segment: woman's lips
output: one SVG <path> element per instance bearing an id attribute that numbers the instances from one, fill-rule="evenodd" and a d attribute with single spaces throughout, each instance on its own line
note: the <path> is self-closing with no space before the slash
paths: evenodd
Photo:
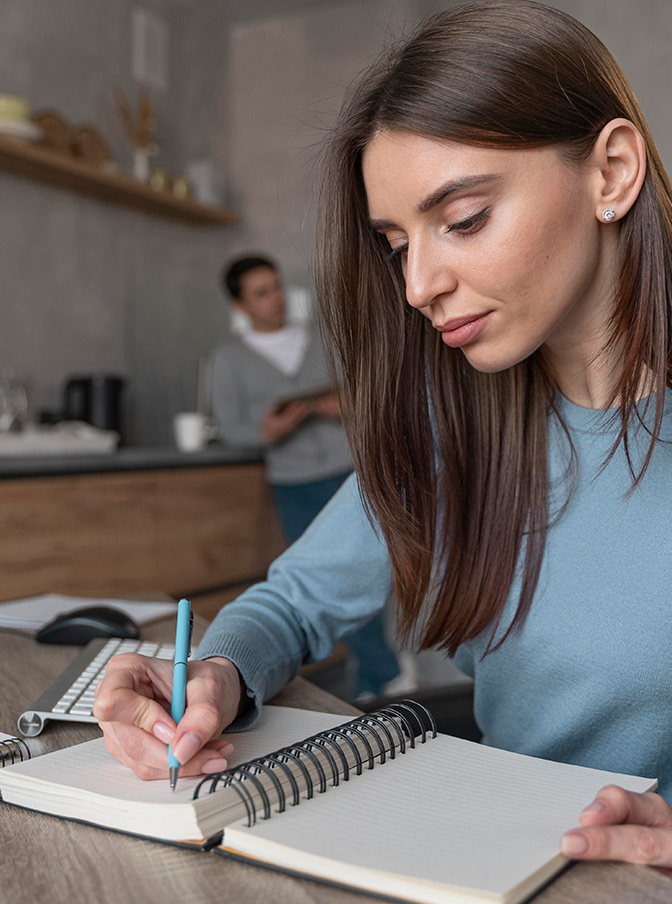
<path id="1" fill-rule="evenodd" d="M 485 326 L 490 317 L 493 312 L 488 312 L 484 314 L 471 317 L 456 318 L 436 327 L 441 333 L 442 341 L 447 345 L 454 348 L 460 347 L 466 344 L 475 338 Z"/>

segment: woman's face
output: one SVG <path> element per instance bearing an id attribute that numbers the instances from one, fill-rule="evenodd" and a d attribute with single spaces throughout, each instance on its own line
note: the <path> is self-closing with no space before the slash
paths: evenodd
<path id="1" fill-rule="evenodd" d="M 604 332 L 612 285 L 602 244 L 588 169 L 565 163 L 553 148 L 503 150 L 480 148 L 402 131 L 378 132 L 363 154 L 363 173 L 372 227 L 387 239 L 391 254 L 400 256 L 406 283 L 407 300 L 439 330 L 446 345 L 461 348 L 471 364 L 480 371 L 495 372 L 518 363 L 544 344 L 555 358 L 575 355 L 577 345 Z"/>

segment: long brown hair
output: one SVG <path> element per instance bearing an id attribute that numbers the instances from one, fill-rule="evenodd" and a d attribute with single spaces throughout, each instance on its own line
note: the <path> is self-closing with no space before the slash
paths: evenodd
<path id="1" fill-rule="evenodd" d="M 547 427 L 549 415 L 559 417 L 554 404 L 556 388 L 540 351 L 501 373 L 481 374 L 468 365 L 460 351 L 447 348 L 425 318 L 407 304 L 400 264 L 389 260 L 385 240 L 369 227 L 361 164 L 362 151 L 379 129 L 401 129 L 479 146 L 517 148 L 553 146 L 570 162 L 584 161 L 605 124 L 621 116 L 637 125 L 647 148 L 647 175 L 639 197 L 620 225 L 621 267 L 608 346 L 619 347 L 627 334 L 621 376 L 612 399 L 622 428 L 611 455 L 622 441 L 627 451 L 628 429 L 641 414 L 635 407 L 644 365 L 653 376 L 655 414 L 647 457 L 639 470 L 631 466 L 634 485 L 646 469 L 660 426 L 665 387 L 671 383 L 672 205 L 670 186 L 633 91 L 610 53 L 591 32 L 568 15 L 527 0 L 498 0 L 457 8 L 430 18 L 406 43 L 385 53 L 351 90 L 327 148 L 320 199 L 316 275 L 323 322 L 343 375 L 349 434 L 365 506 L 379 526 L 391 557 L 401 632 L 426 648 L 438 645 L 453 653 L 458 645 L 490 629 L 488 650 L 496 649 L 528 612 L 538 580 L 548 524 Z M 520 572 L 521 588 L 515 616 L 509 625 L 500 624 L 512 581 Z"/>

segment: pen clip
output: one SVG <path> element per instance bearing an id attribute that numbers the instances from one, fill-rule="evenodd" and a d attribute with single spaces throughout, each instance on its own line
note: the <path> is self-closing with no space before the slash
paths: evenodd
<path id="1" fill-rule="evenodd" d="M 192 609 L 190 615 L 189 634 L 187 648 L 187 660 L 191 654 L 191 648 L 192 638 L 194 623 L 194 614 Z"/>

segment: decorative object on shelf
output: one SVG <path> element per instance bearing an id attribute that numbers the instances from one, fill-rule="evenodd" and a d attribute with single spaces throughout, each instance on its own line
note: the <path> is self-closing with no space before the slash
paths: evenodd
<path id="1" fill-rule="evenodd" d="M 173 195 L 177 198 L 185 199 L 190 197 L 192 193 L 192 188 L 189 180 L 184 174 L 175 174 L 171 180 L 171 188 Z"/>
<path id="2" fill-rule="evenodd" d="M 157 191 L 168 191 L 170 188 L 170 174 L 167 168 L 158 166 L 149 168 L 149 176 L 148 181 L 150 186 Z"/>
<path id="3" fill-rule="evenodd" d="M 0 94 L 0 119 L 4 120 L 19 121 L 25 122 L 29 121 L 31 113 L 30 105 L 26 99 L 15 95 Z"/>
<path id="4" fill-rule="evenodd" d="M 188 199 L 191 195 L 191 185 L 188 179 L 184 175 L 180 174 L 172 175 L 168 169 L 162 166 L 156 166 L 149 169 L 148 183 L 155 191 L 168 191 L 172 193 L 174 197 L 181 199 Z"/>
<path id="5" fill-rule="evenodd" d="M 71 156 L 72 152 L 72 133 L 70 125 L 60 113 L 52 110 L 46 110 L 34 114 L 33 120 L 40 128 L 43 134 L 42 145 L 49 150 Z"/>
<path id="6" fill-rule="evenodd" d="M 132 110 L 124 90 L 118 85 L 114 85 L 112 89 L 115 106 L 120 119 L 133 150 L 133 172 L 135 177 L 143 182 L 147 182 L 150 175 L 150 159 L 158 153 L 158 148 L 154 139 L 156 128 L 156 122 L 155 103 L 146 89 L 141 88 L 136 113 Z"/>
<path id="7" fill-rule="evenodd" d="M 100 200 L 139 210 L 152 215 L 167 217 L 196 225 L 221 226 L 237 222 L 238 216 L 234 211 L 195 203 L 190 199 L 178 199 L 170 192 L 155 192 L 150 186 L 122 173 L 109 173 L 87 165 L 73 156 L 55 153 L 41 146 L 0 135 L 0 172 L 11 172 L 25 178 L 57 186 L 63 189 L 94 197 Z"/>
<path id="8" fill-rule="evenodd" d="M 34 120 L 39 126 L 43 135 L 42 144 L 44 148 L 69 157 L 73 157 L 96 168 L 109 172 L 115 171 L 116 165 L 106 143 L 98 131 L 89 125 L 72 126 L 61 113 L 51 110 L 46 110 L 35 114 Z"/>
<path id="9" fill-rule="evenodd" d="M 72 128 L 72 151 L 75 157 L 95 167 L 108 172 L 115 172 L 116 166 L 111 153 L 105 141 L 97 130 L 87 125 L 81 125 Z"/>
<path id="10" fill-rule="evenodd" d="M 42 137 L 42 131 L 36 124 L 30 121 L 31 110 L 27 101 L 23 98 L 13 95 L 0 94 L 0 135 L 5 135 L 22 140 L 35 141 Z"/>
<path id="11" fill-rule="evenodd" d="M 223 179 L 220 169 L 214 161 L 207 159 L 199 159 L 187 163 L 184 168 L 184 172 L 190 183 L 193 196 L 199 203 L 219 208 L 223 201 L 224 192 Z"/>

